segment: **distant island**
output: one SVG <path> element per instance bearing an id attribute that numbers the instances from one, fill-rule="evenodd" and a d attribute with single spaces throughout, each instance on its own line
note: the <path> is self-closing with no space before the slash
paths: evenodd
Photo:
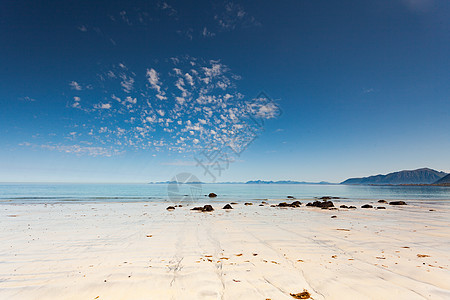
<path id="1" fill-rule="evenodd" d="M 268 181 L 258 180 L 254 180 L 252 181 L 248 181 L 244 184 L 320 184 L 318 185 L 322 184 L 327 185 L 333 184 L 335 183 L 324 182 L 326 181 L 318 182 L 310 182 L 300 181 L 302 182 L 296 181 L 287 180 L 283 181 Z"/>
<path id="2" fill-rule="evenodd" d="M 320 182 L 290 181 L 292 180 L 274 181 L 252 180 L 251 181 L 243 182 L 218 182 L 213 184 L 307 184 L 328 185 L 337 184 L 335 183 L 326 182 L 324 181 Z M 159 182 L 149 182 L 149 184 L 176 184 L 179 182 L 175 181 L 163 181 Z M 201 182 L 185 182 L 183 183 L 192 184 L 209 184 L 211 183 Z"/>
<path id="3" fill-rule="evenodd" d="M 420 168 L 422 169 L 410 170 L 405 170 L 397 172 L 390 173 L 385 175 L 378 175 L 366 177 L 358 178 L 351 178 L 344 181 L 340 184 L 349 185 L 446 185 L 450 183 L 450 178 L 447 173 L 439 171 L 434 170 L 429 168 Z"/>

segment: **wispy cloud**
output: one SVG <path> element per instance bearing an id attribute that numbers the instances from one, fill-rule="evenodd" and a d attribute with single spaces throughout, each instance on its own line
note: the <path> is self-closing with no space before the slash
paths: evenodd
<path id="1" fill-rule="evenodd" d="M 66 153 L 80 155 L 97 156 L 101 156 L 112 157 L 110 156 L 121 154 L 121 152 L 115 149 L 105 148 L 106 147 L 87 146 L 75 144 L 71 145 L 55 144 L 45 144 L 39 145 L 27 142 L 19 143 L 20 146 L 44 149 L 46 150 L 55 151 Z"/>
<path id="2" fill-rule="evenodd" d="M 214 37 L 216 34 L 208 30 L 207 27 L 204 27 L 202 32 L 202 36 L 204 37 L 211 38 L 209 37 Z"/>
<path id="3" fill-rule="evenodd" d="M 223 6 L 222 11 L 215 15 L 214 18 L 222 30 L 232 30 L 238 27 L 242 27 L 259 26 L 262 24 L 254 18 L 254 17 L 247 13 L 241 5 L 231 1 L 226 1 Z"/>
<path id="4" fill-rule="evenodd" d="M 190 40 L 193 40 L 193 36 L 194 30 L 193 28 L 186 28 L 188 29 L 177 30 L 177 34 L 179 34 L 179 35 L 184 37 Z"/>
<path id="5" fill-rule="evenodd" d="M 24 97 L 17 98 L 22 101 L 33 102 L 37 100 L 28 96 L 24 96 Z"/>
<path id="6" fill-rule="evenodd" d="M 373 88 L 364 88 L 363 91 L 364 94 L 367 94 L 375 92 L 375 89 Z"/>
<path id="7" fill-rule="evenodd" d="M 158 8 L 166 12 L 170 16 L 176 16 L 177 14 L 177 10 L 175 9 L 170 5 L 167 2 L 163 1 L 162 1 L 157 4 Z"/>

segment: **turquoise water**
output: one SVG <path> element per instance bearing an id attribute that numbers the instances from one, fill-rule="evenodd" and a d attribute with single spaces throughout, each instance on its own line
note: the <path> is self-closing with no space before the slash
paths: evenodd
<path id="1" fill-rule="evenodd" d="M 289 195 L 302 199 L 310 199 L 314 197 L 331 196 L 346 198 L 350 201 L 356 200 L 397 199 L 406 199 L 429 203 L 450 204 L 450 187 L 412 186 L 357 186 L 335 185 L 292 185 L 274 184 L 270 185 L 246 184 L 204 184 L 194 187 L 186 185 L 172 186 L 168 189 L 182 195 L 194 195 L 199 197 L 194 197 L 196 201 L 245 201 L 258 199 L 282 199 Z M 22 204 L 27 203 L 95 202 L 128 202 L 151 201 L 170 201 L 174 200 L 169 196 L 167 184 L 37 184 L 1 183 L 0 188 L 0 203 Z M 219 197 L 212 199 L 203 196 L 211 192 L 217 193 Z"/>

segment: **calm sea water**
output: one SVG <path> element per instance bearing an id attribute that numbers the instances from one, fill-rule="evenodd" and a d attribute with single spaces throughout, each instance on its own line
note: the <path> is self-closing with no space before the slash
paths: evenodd
<path id="1" fill-rule="evenodd" d="M 350 201 L 386 199 L 405 199 L 423 203 L 432 203 L 442 205 L 450 204 L 450 187 L 412 186 L 357 186 L 335 185 L 292 185 L 274 184 L 270 185 L 248 184 L 211 184 L 193 185 L 141 184 L 35 184 L 1 183 L 0 188 L 0 203 L 7 204 L 41 203 L 108 202 L 174 201 L 174 195 L 180 197 L 187 195 L 200 202 L 205 201 L 243 201 L 269 199 L 282 199 L 289 195 L 302 199 L 310 199 L 323 196 L 333 196 L 346 198 Z M 212 191 L 220 196 L 209 200 L 205 195 Z"/>

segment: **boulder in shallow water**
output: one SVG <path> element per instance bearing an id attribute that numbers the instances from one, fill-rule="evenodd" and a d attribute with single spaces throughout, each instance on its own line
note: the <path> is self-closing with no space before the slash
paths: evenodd
<path id="1" fill-rule="evenodd" d="M 402 201 L 393 201 L 388 203 L 390 204 L 388 205 L 407 205 L 406 202 Z"/>
<path id="2" fill-rule="evenodd" d="M 343 208 L 348 209 L 348 206 L 346 205 L 341 205 L 340 208 Z"/>
<path id="3" fill-rule="evenodd" d="M 233 208 L 230 204 L 226 204 L 223 208 L 224 209 L 233 209 Z"/>
<path id="4" fill-rule="evenodd" d="M 373 206 L 369 204 L 364 204 L 366 205 L 361 206 L 361 208 L 373 208 Z"/>
<path id="5" fill-rule="evenodd" d="M 385 200 L 378 200 L 378 203 L 383 203 L 387 204 L 388 202 Z"/>
<path id="6" fill-rule="evenodd" d="M 173 206 L 169 206 L 165 209 L 170 211 L 171 210 L 175 210 L 175 207 Z"/>
<path id="7" fill-rule="evenodd" d="M 385 209 L 387 208 L 383 206 L 379 206 L 375 209 Z"/>
<path id="8" fill-rule="evenodd" d="M 287 196 L 288 199 L 295 199 L 294 196 Z"/>
<path id="9" fill-rule="evenodd" d="M 212 198 L 217 197 L 217 194 L 213 193 L 209 193 L 208 197 Z"/>

